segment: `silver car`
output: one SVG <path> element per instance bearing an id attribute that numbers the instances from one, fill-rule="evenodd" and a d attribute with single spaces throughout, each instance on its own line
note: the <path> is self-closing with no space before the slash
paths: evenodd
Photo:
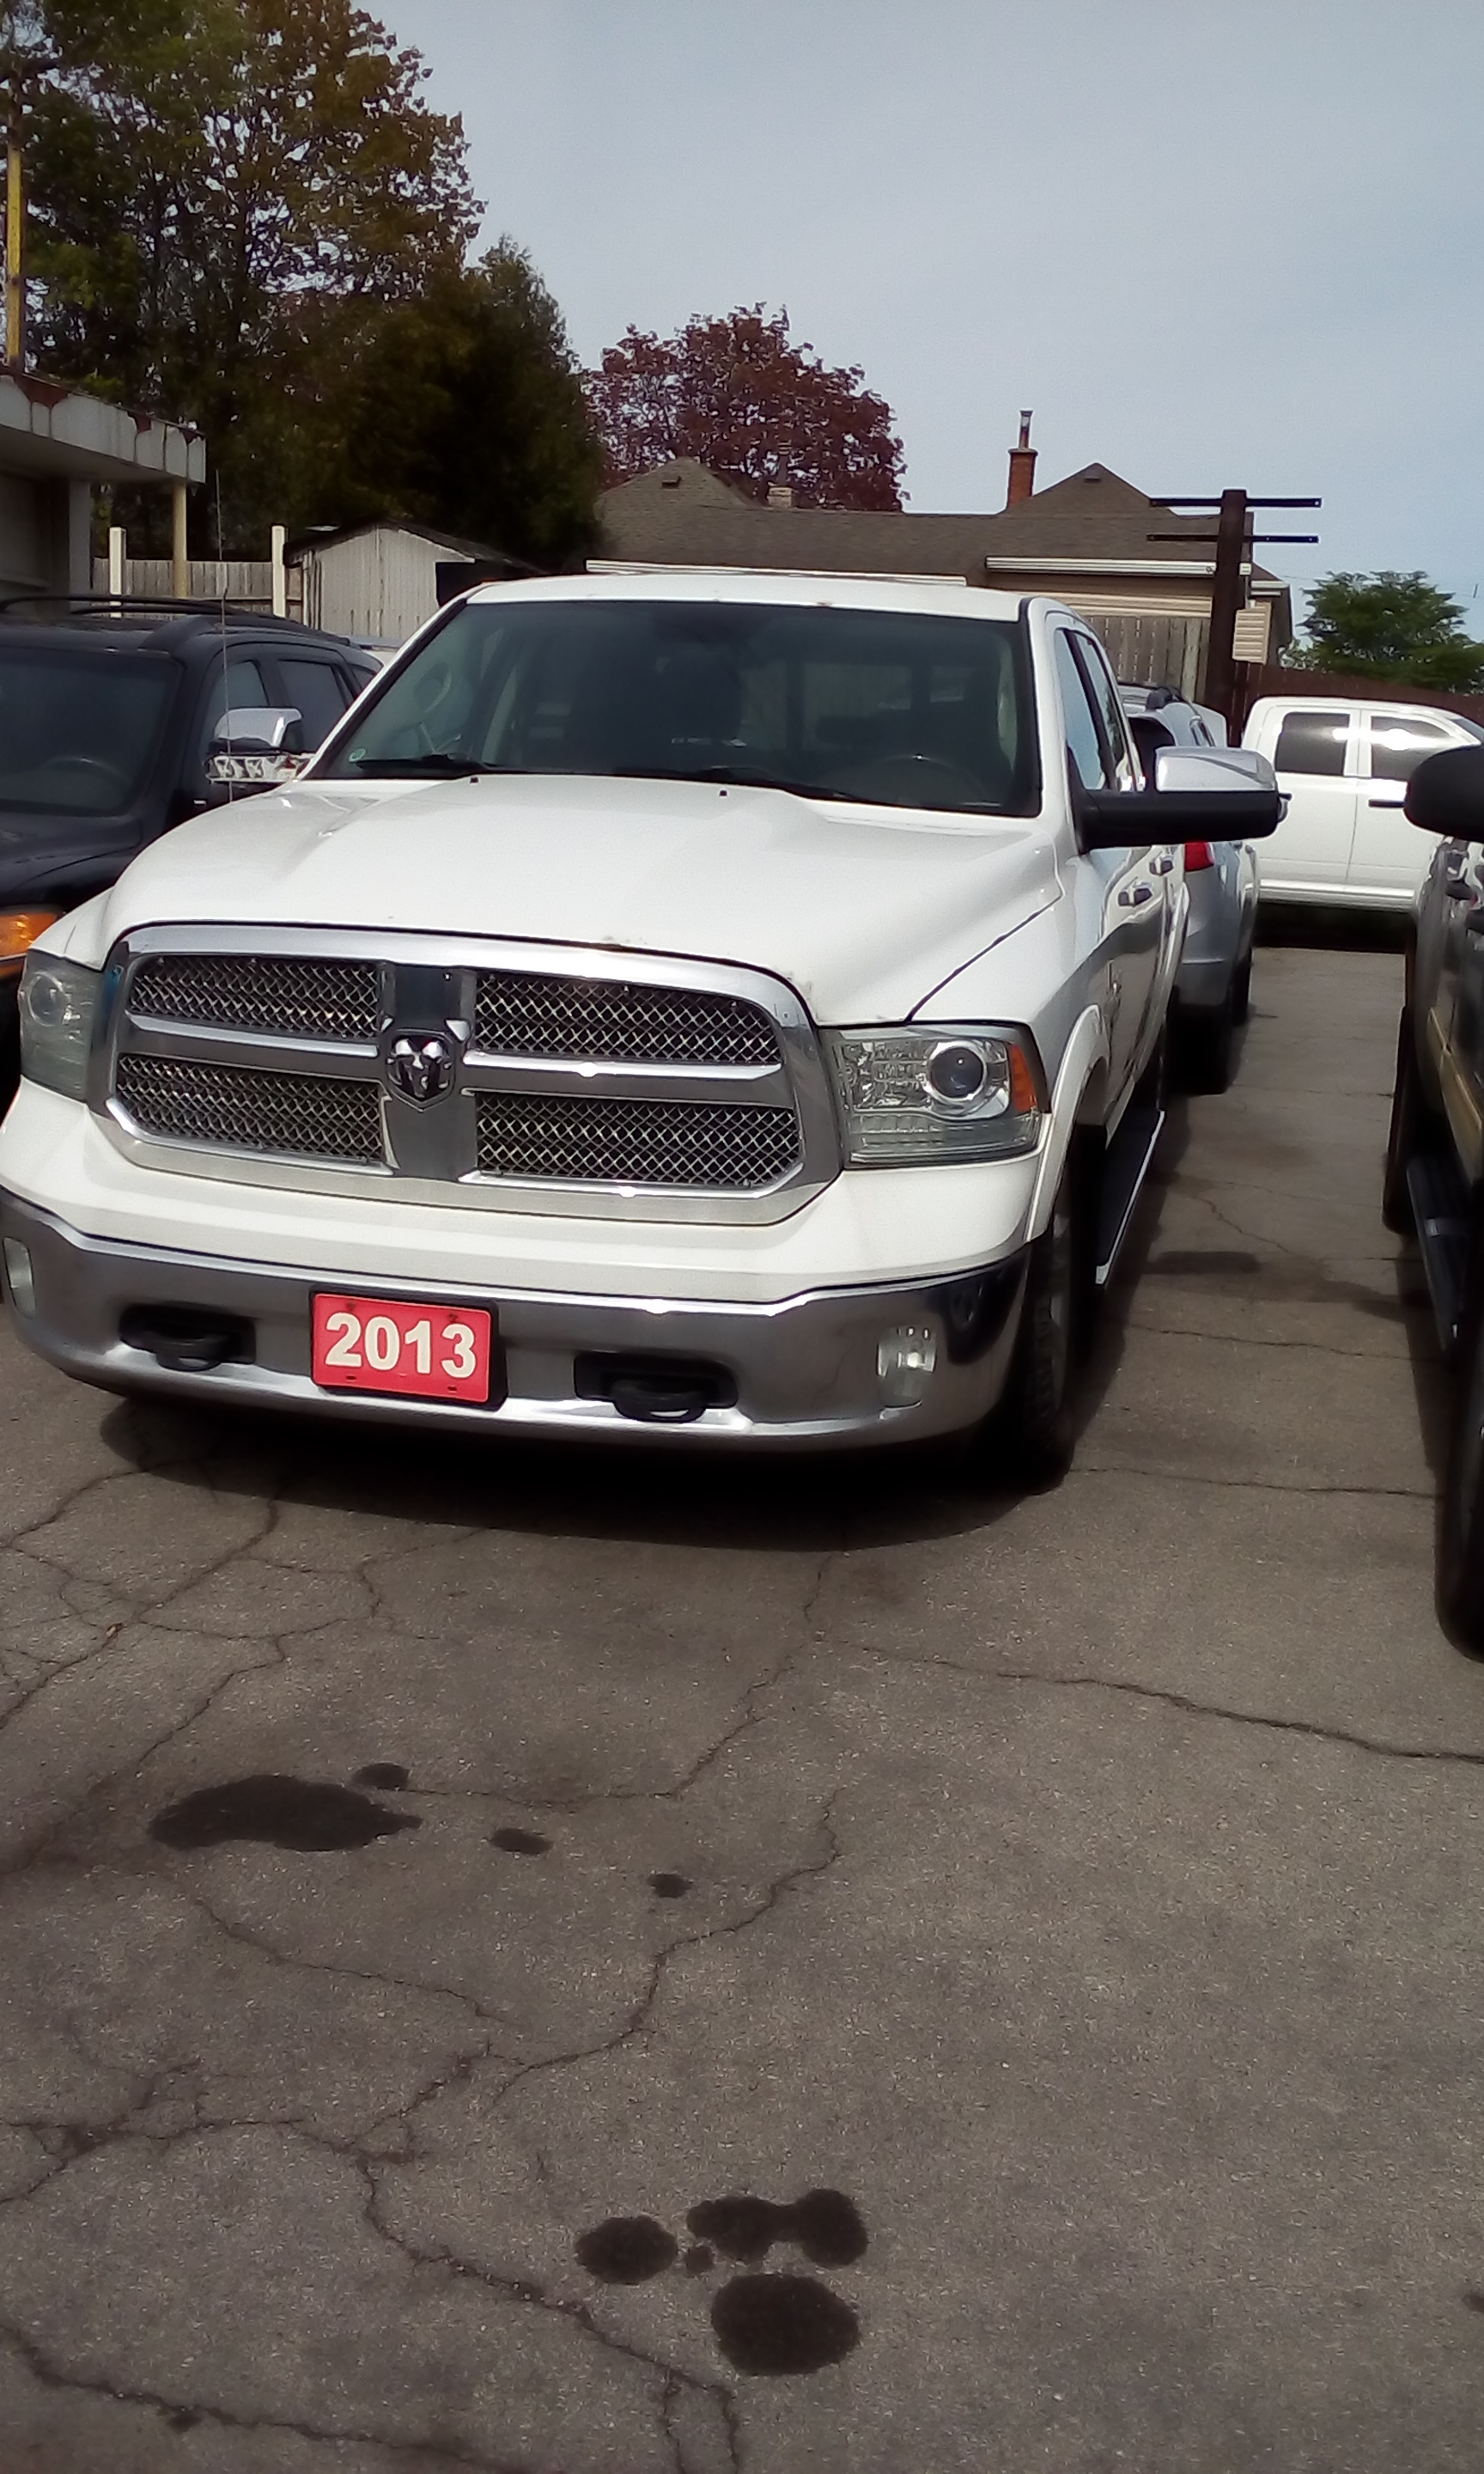
<path id="1" fill-rule="evenodd" d="M 1235 1029 L 1248 1019 L 1257 897 L 1257 859 L 1251 843 L 1196 841 L 1185 844 L 1185 861 L 1189 908 L 1185 941 L 1176 987 L 1178 1049 L 1183 1079 L 1194 1090 L 1215 1092 L 1226 1089 L 1232 1078 Z M 1155 752 L 1161 746 L 1227 746 L 1224 716 L 1185 700 L 1169 689 L 1120 683 L 1119 693 L 1147 773 L 1152 770 Z"/>

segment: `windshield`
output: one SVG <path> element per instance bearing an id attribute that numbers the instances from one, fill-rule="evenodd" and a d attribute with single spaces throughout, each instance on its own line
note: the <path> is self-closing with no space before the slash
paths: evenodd
<path id="1" fill-rule="evenodd" d="M 111 815 L 131 808 L 143 788 L 163 720 L 180 674 L 177 664 L 159 655 L 0 644 L 0 809 L 63 815 Z"/>
<path id="2" fill-rule="evenodd" d="M 689 601 L 582 600 L 541 602 L 514 599 L 463 606 L 327 749 L 314 769 L 321 778 L 401 778 L 479 771 L 693 779 L 774 785 L 818 797 L 969 813 L 1026 813 L 1036 805 L 1034 725 L 1022 632 L 1014 621 L 849 609 Z"/>

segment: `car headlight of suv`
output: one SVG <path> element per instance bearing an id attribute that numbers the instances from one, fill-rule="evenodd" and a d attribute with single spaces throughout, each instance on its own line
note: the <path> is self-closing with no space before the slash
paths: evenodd
<path id="1" fill-rule="evenodd" d="M 26 956 L 19 994 L 22 1076 L 72 1100 L 85 1099 L 88 1055 L 103 974 L 35 947 Z"/>
<path id="2" fill-rule="evenodd" d="M 903 1166 L 946 1161 L 986 1160 L 1031 1152 L 1039 1142 L 1045 1110 L 1044 1078 L 1033 1046 L 1022 1031 L 995 1027 L 933 1025 L 826 1032 L 826 1044 L 839 1103 L 847 1161 L 857 1166 Z"/>

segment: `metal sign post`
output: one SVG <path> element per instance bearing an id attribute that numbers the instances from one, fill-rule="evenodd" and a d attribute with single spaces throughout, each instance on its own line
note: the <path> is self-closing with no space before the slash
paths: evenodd
<path id="1" fill-rule="evenodd" d="M 25 298 L 23 254 L 24 231 L 24 198 L 18 106 L 12 106 L 8 131 L 5 237 L 6 303 L 6 361 L 12 372 L 20 372 L 25 364 Z"/>

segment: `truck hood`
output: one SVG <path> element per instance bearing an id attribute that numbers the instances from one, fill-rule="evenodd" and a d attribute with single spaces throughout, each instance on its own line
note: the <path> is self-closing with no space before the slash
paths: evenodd
<path id="1" fill-rule="evenodd" d="M 837 806 L 774 790 L 688 783 L 533 776 L 459 782 L 377 797 L 351 786 L 308 784 L 195 818 L 146 850 L 91 913 L 81 959 L 100 961 L 117 935 L 145 924 L 230 922 L 444 932 L 670 954 L 763 967 L 793 984 L 821 1023 L 903 1019 L 947 977 L 1056 900 L 1060 888 L 1050 839 L 1037 820 L 943 818 L 913 811 Z"/>

